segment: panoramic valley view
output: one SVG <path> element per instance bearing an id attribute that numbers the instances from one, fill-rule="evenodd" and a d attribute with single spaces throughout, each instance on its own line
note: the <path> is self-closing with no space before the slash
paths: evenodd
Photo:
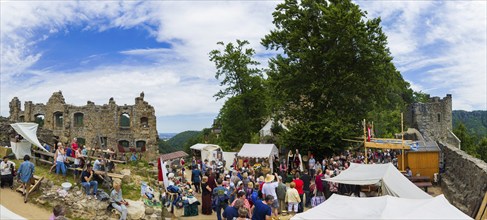
<path id="1" fill-rule="evenodd" d="M 381 219 L 487 219 L 487 1 L 369 1 L 357 0 L 191 1 L 0 1 L 0 219 L 147 220 L 172 219 L 248 220 Z"/>

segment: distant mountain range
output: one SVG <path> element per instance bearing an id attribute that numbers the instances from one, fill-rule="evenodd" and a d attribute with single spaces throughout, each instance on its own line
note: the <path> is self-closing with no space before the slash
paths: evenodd
<path id="1" fill-rule="evenodd" d="M 187 145 L 190 141 L 192 142 L 197 140 L 194 139 L 198 137 L 198 135 L 202 132 L 198 131 L 183 131 L 185 132 L 177 133 L 160 133 L 159 150 L 160 153 L 168 153 L 177 151 L 181 150 L 185 150 L 185 145 Z M 166 138 L 170 136 L 170 138 L 168 139 L 164 139 L 160 136 L 162 135 Z"/>
<path id="2" fill-rule="evenodd" d="M 453 110 L 452 115 L 453 127 L 455 128 L 460 122 L 464 124 L 467 129 L 470 133 L 475 135 L 478 137 L 487 137 L 487 111 L 480 111 L 482 110 L 475 111 Z"/>
<path id="3" fill-rule="evenodd" d="M 173 137 L 179 133 L 159 133 L 159 138 L 162 140 L 168 140 L 172 138 Z"/>

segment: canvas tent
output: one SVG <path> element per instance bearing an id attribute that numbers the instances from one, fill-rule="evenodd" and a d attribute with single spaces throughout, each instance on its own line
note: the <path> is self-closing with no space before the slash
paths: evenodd
<path id="1" fill-rule="evenodd" d="M 0 205 L 0 219 L 5 220 L 22 220 L 26 219 L 22 217 L 23 216 L 18 215 L 5 207 L 2 205 Z"/>
<path id="2" fill-rule="evenodd" d="M 201 159 L 203 162 L 206 158 L 207 159 L 210 161 L 214 160 L 217 158 L 216 151 L 220 150 L 221 152 L 221 147 L 217 145 L 211 144 L 206 144 L 198 143 L 190 147 L 191 150 L 201 151 Z"/>
<path id="3" fill-rule="evenodd" d="M 31 144 L 32 144 L 47 152 L 48 152 L 41 144 L 38 139 L 36 133 L 37 133 L 38 125 L 37 123 L 14 123 L 16 124 L 11 124 L 11 125 L 16 132 L 24 138 L 22 141 L 18 142 L 11 142 L 11 144 L 12 150 L 15 155 L 17 159 L 23 158 L 26 155 L 31 155 Z"/>
<path id="4" fill-rule="evenodd" d="M 360 164 L 352 163 L 349 168 L 343 171 L 338 175 L 330 179 L 326 179 L 326 181 L 356 185 L 369 185 L 381 183 L 382 195 L 389 195 L 402 198 L 417 199 L 428 199 L 432 197 L 416 186 L 394 167 L 392 163 L 384 164 Z"/>
<path id="5" fill-rule="evenodd" d="M 317 206 L 305 212 L 298 214 L 291 218 L 293 220 L 308 219 L 306 220 L 319 219 L 472 219 L 450 204 L 443 195 L 426 199 L 410 199 L 387 196 L 363 198 L 343 196 L 334 193 L 328 200 Z"/>
<path id="6" fill-rule="evenodd" d="M 277 147 L 273 144 L 253 144 L 245 143 L 240 150 L 237 155 L 238 157 L 257 158 L 262 158 L 269 159 L 269 162 L 271 170 L 273 169 L 273 157 L 278 155 L 279 152 Z"/>

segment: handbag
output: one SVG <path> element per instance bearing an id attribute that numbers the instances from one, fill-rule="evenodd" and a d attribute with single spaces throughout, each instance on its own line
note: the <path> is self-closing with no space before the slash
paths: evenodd
<path id="1" fill-rule="evenodd" d="M 311 203 L 312 207 L 315 207 L 319 205 L 325 201 L 325 198 L 322 196 L 314 196 L 313 198 L 312 196 Z"/>
<path id="2" fill-rule="evenodd" d="M 15 169 L 12 164 L 10 168 L 11 170 L 12 176 L 15 176 L 13 177 L 17 176 L 17 170 L 15 170 Z"/>

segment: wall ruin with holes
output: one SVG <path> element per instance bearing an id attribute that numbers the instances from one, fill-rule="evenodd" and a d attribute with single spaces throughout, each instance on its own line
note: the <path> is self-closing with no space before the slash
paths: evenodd
<path id="1" fill-rule="evenodd" d="M 78 138 L 80 142 L 84 142 L 87 147 L 113 148 L 117 151 L 128 151 L 132 148 L 138 151 L 152 151 L 157 152 L 157 146 L 158 134 L 156 128 L 156 119 L 154 107 L 145 102 L 143 93 L 136 97 L 134 105 L 126 105 L 121 106 L 117 105 L 113 98 L 110 98 L 108 104 L 101 105 L 97 105 L 89 100 L 85 106 L 75 106 L 66 103 L 61 91 L 53 93 L 46 104 L 38 103 L 35 104 L 30 101 L 24 102 L 24 109 L 21 109 L 21 101 L 15 96 L 10 103 L 10 113 L 9 120 L 12 122 L 37 122 L 45 129 L 53 130 L 53 135 L 58 136 L 60 141 L 64 142 L 68 142 L 74 138 Z M 40 140 L 52 144 L 50 140 Z"/>

